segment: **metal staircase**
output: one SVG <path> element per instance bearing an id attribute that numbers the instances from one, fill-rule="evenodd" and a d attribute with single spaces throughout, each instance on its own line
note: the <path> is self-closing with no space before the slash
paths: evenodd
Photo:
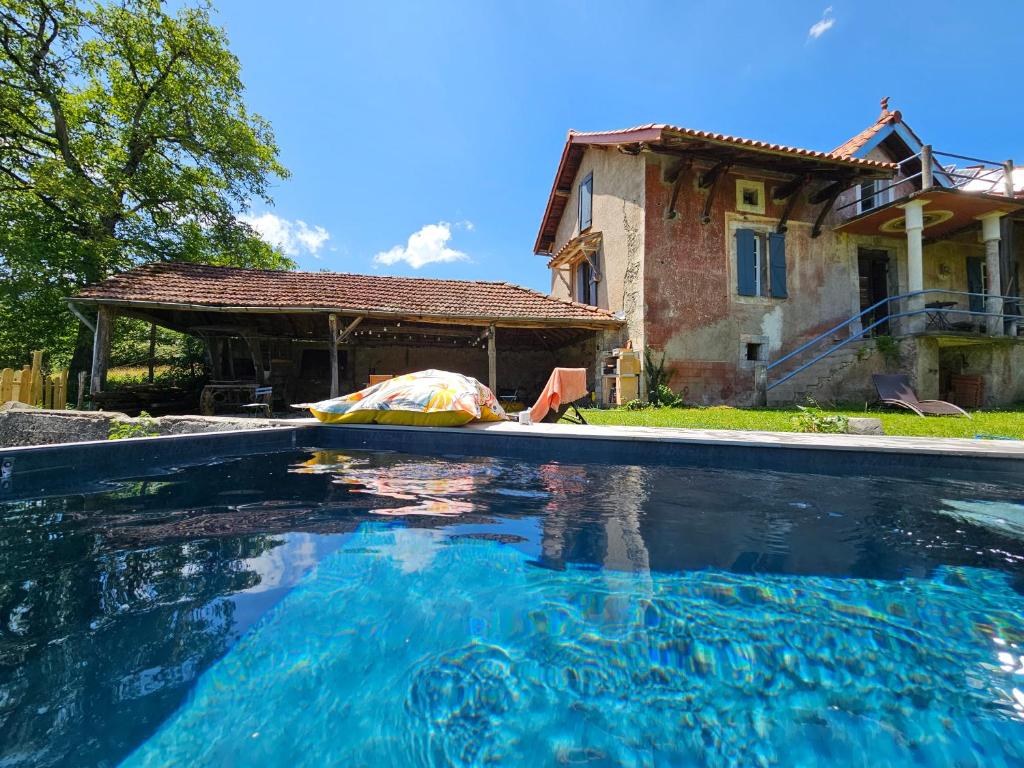
<path id="1" fill-rule="evenodd" d="M 910 336 L 931 330 L 953 327 L 945 320 L 950 315 L 977 319 L 999 334 L 1017 335 L 1017 325 L 1021 318 L 1018 308 L 1022 298 L 1011 296 L 991 297 L 1002 299 L 1003 312 L 998 313 L 959 308 L 959 301 L 976 299 L 984 306 L 989 297 L 985 294 L 937 289 L 926 289 L 886 298 L 859 312 L 767 365 L 764 400 L 769 404 L 799 402 L 810 397 L 825 384 L 832 381 L 855 362 L 859 352 L 870 340 L 876 329 L 887 327 L 894 329 L 902 328 L 902 332 L 892 332 L 896 336 Z M 927 301 L 935 295 L 959 297 L 957 302 Z"/>

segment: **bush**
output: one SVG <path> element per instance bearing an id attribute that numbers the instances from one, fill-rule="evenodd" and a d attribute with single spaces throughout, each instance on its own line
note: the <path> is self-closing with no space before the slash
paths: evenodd
<path id="1" fill-rule="evenodd" d="M 145 411 L 141 411 L 137 420 L 133 422 L 121 421 L 111 423 L 108 433 L 108 440 L 116 440 L 130 438 L 159 436 L 159 432 L 156 428 L 156 421 Z"/>
<path id="2" fill-rule="evenodd" d="M 840 415 L 826 415 L 819 408 L 798 406 L 801 413 L 791 418 L 795 431 L 806 433 L 828 433 L 837 434 L 846 433 L 848 426 L 848 417 Z"/>
<path id="3" fill-rule="evenodd" d="M 643 402 L 639 399 L 634 399 L 625 403 L 622 408 L 626 410 L 635 411 L 644 410 L 652 406 L 651 404 Z"/>

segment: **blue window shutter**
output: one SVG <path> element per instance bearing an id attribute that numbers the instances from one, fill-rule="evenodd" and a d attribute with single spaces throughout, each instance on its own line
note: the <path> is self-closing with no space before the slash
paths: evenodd
<path id="1" fill-rule="evenodd" d="M 983 284 L 982 259 L 978 257 L 967 257 L 967 272 L 968 292 L 972 294 L 981 294 L 985 292 L 985 288 Z M 973 295 L 969 297 L 969 310 L 973 312 L 985 312 L 984 299 L 981 295 Z"/>
<path id="2" fill-rule="evenodd" d="M 737 245 L 737 291 L 739 295 L 750 296 L 756 295 L 756 275 L 755 234 L 753 230 L 747 229 L 737 229 L 736 233 Z"/>
<path id="3" fill-rule="evenodd" d="M 769 244 L 770 276 L 771 296 L 778 298 L 787 298 L 787 271 L 785 241 L 785 235 L 781 233 L 770 233 L 768 237 Z"/>
<path id="4" fill-rule="evenodd" d="M 584 230 L 588 228 L 592 225 L 592 206 L 593 184 L 593 174 L 590 174 L 581 182 L 579 190 L 579 208 L 580 230 Z"/>

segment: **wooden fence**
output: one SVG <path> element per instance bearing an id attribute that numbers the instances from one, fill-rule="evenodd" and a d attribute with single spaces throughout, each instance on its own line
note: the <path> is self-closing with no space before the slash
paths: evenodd
<path id="1" fill-rule="evenodd" d="M 50 374 L 44 374 L 42 370 L 42 352 L 33 352 L 32 366 L 26 365 L 20 371 L 7 368 L 0 370 L 0 403 L 15 401 L 42 408 L 65 409 L 67 401 L 67 387 L 68 373 L 67 369 Z"/>

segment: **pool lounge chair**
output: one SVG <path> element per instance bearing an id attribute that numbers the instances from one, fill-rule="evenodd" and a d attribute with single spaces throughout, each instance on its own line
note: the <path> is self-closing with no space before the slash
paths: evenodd
<path id="1" fill-rule="evenodd" d="M 873 374 L 872 379 L 880 400 L 885 404 L 905 408 L 914 412 L 923 417 L 927 415 L 938 416 L 964 416 L 971 419 L 969 414 L 957 405 L 941 400 L 919 400 L 910 384 L 909 377 L 901 374 Z"/>
<path id="2" fill-rule="evenodd" d="M 587 372 L 585 368 L 564 368 L 558 367 L 553 370 L 541 394 L 536 402 L 530 409 L 531 419 L 534 423 L 543 422 L 554 423 L 563 418 L 578 424 L 586 424 L 585 420 L 575 404 L 586 398 L 589 393 L 587 386 Z M 568 416 L 567 413 L 570 408 L 574 411 L 575 418 Z"/>

